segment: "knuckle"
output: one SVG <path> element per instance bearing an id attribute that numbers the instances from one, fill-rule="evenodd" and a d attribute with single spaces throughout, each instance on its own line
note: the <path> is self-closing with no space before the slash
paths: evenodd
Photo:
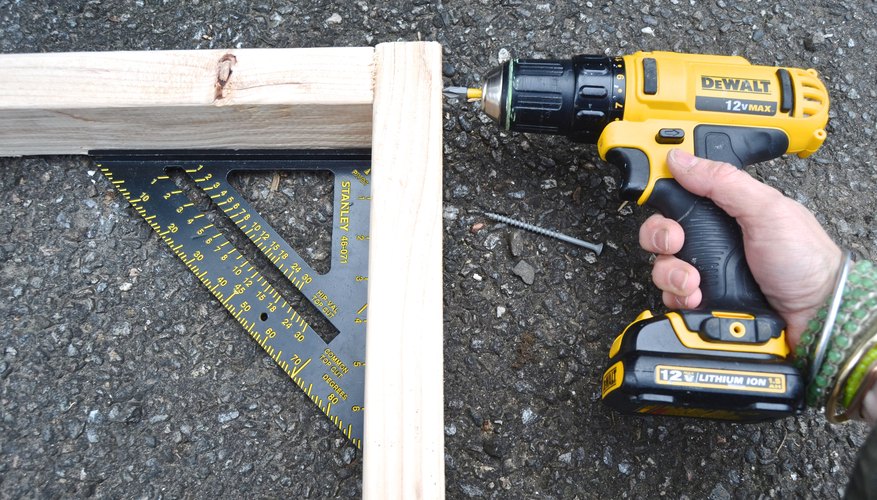
<path id="1" fill-rule="evenodd" d="M 737 182 L 744 178 L 743 176 L 748 176 L 748 174 L 728 163 L 722 162 L 709 161 L 707 168 L 710 176 L 714 178 L 718 182 L 723 184 Z"/>

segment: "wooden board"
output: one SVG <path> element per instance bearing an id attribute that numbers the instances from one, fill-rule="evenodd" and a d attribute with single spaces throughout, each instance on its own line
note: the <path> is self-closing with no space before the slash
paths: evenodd
<path id="1" fill-rule="evenodd" d="M 96 149 L 142 149 L 370 147 L 371 141 L 374 48 L 327 48 L 323 49 L 249 49 L 227 50 L 9 54 L 0 56 L 0 156 L 51 154 L 83 154 Z"/>
<path id="2" fill-rule="evenodd" d="M 377 45 L 375 57 L 376 64 L 374 118 L 369 283 L 368 335 L 367 339 L 363 486 L 364 498 L 373 500 L 435 498 L 444 498 L 442 247 L 442 114 L 441 46 L 436 43 L 394 43 Z"/>

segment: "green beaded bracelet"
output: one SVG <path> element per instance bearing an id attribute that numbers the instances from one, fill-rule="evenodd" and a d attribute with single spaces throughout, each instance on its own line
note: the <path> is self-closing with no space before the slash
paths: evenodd
<path id="1" fill-rule="evenodd" d="M 845 407 L 849 407 L 855 395 L 858 391 L 871 365 L 877 361 L 877 348 L 873 348 L 866 353 L 855 367 L 843 389 L 843 403 Z"/>
<path id="2" fill-rule="evenodd" d="M 796 366 L 803 371 L 808 368 L 812 378 L 806 389 L 806 403 L 811 406 L 822 406 L 825 402 L 826 395 L 838 382 L 839 368 L 843 365 L 853 347 L 858 344 L 867 324 L 877 320 L 877 270 L 869 261 L 861 261 L 852 266 L 845 281 L 840 287 L 842 289 L 841 298 L 833 315 L 829 306 L 820 309 L 815 318 L 809 322 L 795 351 Z M 823 346 L 822 350 L 813 347 L 817 338 Z M 832 325 L 826 324 L 831 315 L 835 317 Z M 850 392 L 855 396 L 857 384 Z"/>

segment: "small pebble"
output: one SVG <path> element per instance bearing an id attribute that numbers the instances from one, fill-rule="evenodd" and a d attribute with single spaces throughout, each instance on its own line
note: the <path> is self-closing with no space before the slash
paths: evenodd
<path id="1" fill-rule="evenodd" d="M 535 270 L 530 264 L 523 260 L 520 260 L 515 266 L 512 270 L 514 274 L 518 276 L 523 280 L 525 284 L 530 285 L 534 284 L 535 278 Z"/>
<path id="2" fill-rule="evenodd" d="M 731 495 L 723 485 L 720 483 L 714 487 L 709 496 L 708 495 L 709 500 L 729 500 L 732 498 Z"/>
<path id="3" fill-rule="evenodd" d="M 804 45 L 805 49 L 809 51 L 814 52 L 820 49 L 825 42 L 825 38 L 822 34 L 817 32 L 809 35 L 804 39 Z"/>
<path id="4" fill-rule="evenodd" d="M 542 181 L 540 185 L 541 189 L 546 190 L 548 190 L 556 188 L 558 184 L 556 180 L 554 179 L 547 179 Z"/>
<path id="5" fill-rule="evenodd" d="M 524 247 L 522 231 L 515 230 L 510 233 L 509 239 L 510 253 L 515 257 L 520 257 L 523 253 L 523 245 Z"/>
<path id="6" fill-rule="evenodd" d="M 239 417 L 239 413 L 236 409 L 229 412 L 218 414 L 218 421 L 221 423 L 226 423 L 233 420 L 237 419 Z"/>
<path id="7" fill-rule="evenodd" d="M 493 250 L 499 245 L 501 241 L 501 237 L 494 233 L 492 234 L 488 234 L 485 239 L 484 244 L 485 248 L 489 250 Z"/>

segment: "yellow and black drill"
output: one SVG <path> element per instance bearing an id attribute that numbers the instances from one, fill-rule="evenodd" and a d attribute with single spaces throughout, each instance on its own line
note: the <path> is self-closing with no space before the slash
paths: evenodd
<path id="1" fill-rule="evenodd" d="M 676 256 L 692 264 L 700 272 L 703 298 L 698 310 L 674 310 L 658 316 L 644 310 L 611 344 L 608 367 L 602 377 L 602 398 L 609 406 L 626 413 L 677 415 L 748 421 L 773 419 L 796 413 L 801 408 L 805 378 L 791 365 L 782 319 L 771 309 L 747 267 L 739 224 L 709 200 L 686 192 L 673 178 L 666 165 L 667 152 L 675 147 L 705 158 L 727 162 L 739 168 L 792 153 L 804 158 L 816 151 L 826 138 L 829 99 L 816 70 L 752 65 L 742 57 L 646 52 L 619 57 L 580 55 L 567 60 L 510 60 L 489 74 L 482 88 L 448 88 L 445 93 L 481 101 L 482 110 L 506 130 L 563 135 L 577 142 L 596 143 L 600 157 L 620 168 L 623 177 L 620 189 L 622 198 L 644 204 L 679 222 L 686 233 L 684 246 Z"/>

